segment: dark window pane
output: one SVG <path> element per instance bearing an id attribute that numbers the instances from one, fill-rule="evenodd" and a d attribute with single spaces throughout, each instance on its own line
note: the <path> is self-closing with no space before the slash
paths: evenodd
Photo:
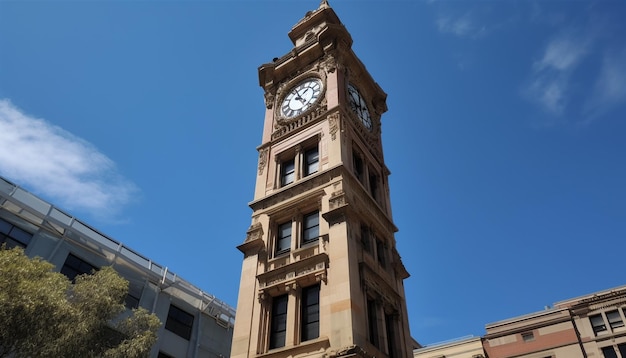
<path id="1" fill-rule="evenodd" d="M 0 219 L 0 233 L 7 234 L 8 234 L 13 226 L 13 225 L 6 221 L 2 219 Z"/>
<path id="2" fill-rule="evenodd" d="M 291 242 L 291 237 L 292 227 L 291 222 L 287 222 L 279 225 L 277 236 L 276 249 L 276 254 L 280 254 L 288 252 L 290 250 Z"/>
<path id="3" fill-rule="evenodd" d="M 368 326 L 369 340 L 372 345 L 378 347 L 378 334 L 377 309 L 377 305 L 375 301 L 370 299 L 367 302 Z"/>
<path id="4" fill-rule="evenodd" d="M 376 200 L 378 200 L 378 176 L 376 175 L 371 175 L 369 176 L 370 192 L 371 196 Z"/>
<path id="5" fill-rule="evenodd" d="M 616 353 L 612 346 L 608 347 L 603 347 L 602 350 L 604 357 L 605 358 L 617 358 L 617 354 Z"/>
<path id="6" fill-rule="evenodd" d="M 361 242 L 363 246 L 363 250 L 366 252 L 371 254 L 370 234 L 369 228 L 365 225 L 361 225 Z"/>
<path id="7" fill-rule="evenodd" d="M 389 358 L 399 357 L 397 350 L 398 344 L 396 340 L 396 325 L 395 320 L 393 315 L 385 314 L 385 323 L 387 336 L 388 354 Z"/>
<path id="8" fill-rule="evenodd" d="M 17 246 L 24 248 L 29 244 L 31 239 L 33 235 L 21 229 L 2 219 L 0 219 L 0 246 L 5 243 L 8 250 Z"/>
<path id="9" fill-rule="evenodd" d="M 621 318 L 620 314 L 618 310 L 615 310 L 613 311 L 606 312 L 606 316 L 609 322 L 610 327 L 613 329 L 625 326 Z"/>
<path id="10" fill-rule="evenodd" d="M 72 254 L 69 254 L 63 266 L 59 272 L 63 274 L 67 277 L 73 282 L 78 275 L 87 274 L 92 274 L 96 269 L 96 267 L 77 257 Z"/>
<path id="11" fill-rule="evenodd" d="M 293 182 L 295 177 L 295 170 L 294 159 L 293 159 L 286 161 L 281 164 L 281 186 L 284 186 L 289 184 Z"/>
<path id="12" fill-rule="evenodd" d="M 385 256 L 385 246 L 383 242 L 378 240 L 376 240 L 377 252 L 377 256 L 379 264 L 384 267 L 386 265 Z"/>
<path id="13" fill-rule="evenodd" d="M 281 347 L 285 346 L 287 315 L 287 309 L 288 295 L 283 295 L 273 298 L 272 307 L 270 327 L 270 349 Z"/>
<path id="14" fill-rule="evenodd" d="M 185 339 L 190 340 L 194 319 L 193 315 L 192 315 L 173 305 L 170 306 L 166 323 L 165 328 L 170 331 Z"/>
<path id="15" fill-rule="evenodd" d="M 362 182 L 363 182 L 363 162 L 361 158 L 357 153 L 353 154 L 353 165 L 354 173 L 358 180 Z"/>
<path id="16" fill-rule="evenodd" d="M 307 287 L 302 290 L 301 314 L 302 320 L 301 341 L 305 341 L 317 338 L 319 337 L 319 292 L 320 288 L 319 284 L 314 286 Z"/>
<path id="17" fill-rule="evenodd" d="M 304 216 L 303 221 L 303 242 L 306 243 L 314 241 L 318 239 L 319 235 L 319 214 L 316 210 L 316 212 Z"/>
<path id="18" fill-rule="evenodd" d="M 311 149 L 310 149 L 305 152 L 305 175 L 309 175 L 318 171 L 319 169 L 319 155 L 318 148 L 316 147 Z"/>
<path id="19" fill-rule="evenodd" d="M 603 317 L 599 314 L 597 314 L 589 317 L 593 330 L 596 335 L 599 333 L 607 330 L 606 327 Z"/>
<path id="20" fill-rule="evenodd" d="M 618 349 L 623 358 L 626 358 L 626 343 L 623 343 L 618 345 Z"/>

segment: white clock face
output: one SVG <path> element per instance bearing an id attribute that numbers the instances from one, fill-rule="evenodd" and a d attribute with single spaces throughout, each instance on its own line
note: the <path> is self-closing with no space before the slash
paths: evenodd
<path id="1" fill-rule="evenodd" d="M 281 114 L 285 117 L 290 118 L 295 117 L 305 112 L 309 109 L 316 103 L 320 96 L 322 91 L 322 83 L 320 79 L 316 78 L 308 78 L 291 89 L 282 102 L 281 107 Z"/>
<path id="2" fill-rule="evenodd" d="M 365 101 L 359 92 L 352 84 L 348 84 L 348 93 L 349 101 L 351 108 L 355 113 L 367 129 L 370 130 L 372 129 L 372 123 L 370 114 L 367 105 Z"/>

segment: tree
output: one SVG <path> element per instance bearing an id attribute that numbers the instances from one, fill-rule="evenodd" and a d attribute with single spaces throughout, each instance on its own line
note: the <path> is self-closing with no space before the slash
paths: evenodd
<path id="1" fill-rule="evenodd" d="M 74 285 L 62 274 L 53 271 L 53 265 L 39 258 L 28 259 L 21 248 L 7 250 L 3 246 L 0 250 L 0 357 L 147 357 L 157 338 L 156 333 L 161 323 L 157 317 L 141 308 L 126 316 L 123 302 L 128 290 L 128 282 L 117 274 L 111 267 L 105 267 L 90 275 L 77 276 Z"/>

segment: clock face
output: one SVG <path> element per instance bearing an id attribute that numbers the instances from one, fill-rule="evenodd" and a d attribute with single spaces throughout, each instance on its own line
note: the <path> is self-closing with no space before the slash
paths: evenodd
<path id="1" fill-rule="evenodd" d="M 365 101 L 359 92 L 352 84 L 348 84 L 348 93 L 349 101 L 351 108 L 355 113 L 367 129 L 370 130 L 372 129 L 372 123 L 370 114 L 369 110 Z"/>
<path id="2" fill-rule="evenodd" d="M 290 90 L 282 102 L 280 111 L 283 116 L 289 118 L 295 117 L 303 113 L 312 107 L 316 103 L 320 96 L 322 91 L 322 81 L 317 78 L 308 78 L 297 85 Z"/>

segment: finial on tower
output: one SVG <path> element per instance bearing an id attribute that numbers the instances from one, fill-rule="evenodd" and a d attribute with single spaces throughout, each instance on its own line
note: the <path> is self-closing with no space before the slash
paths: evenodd
<path id="1" fill-rule="evenodd" d="M 328 0 L 322 0 L 320 4 L 319 9 L 323 9 L 331 7 L 330 6 L 328 2 Z"/>

